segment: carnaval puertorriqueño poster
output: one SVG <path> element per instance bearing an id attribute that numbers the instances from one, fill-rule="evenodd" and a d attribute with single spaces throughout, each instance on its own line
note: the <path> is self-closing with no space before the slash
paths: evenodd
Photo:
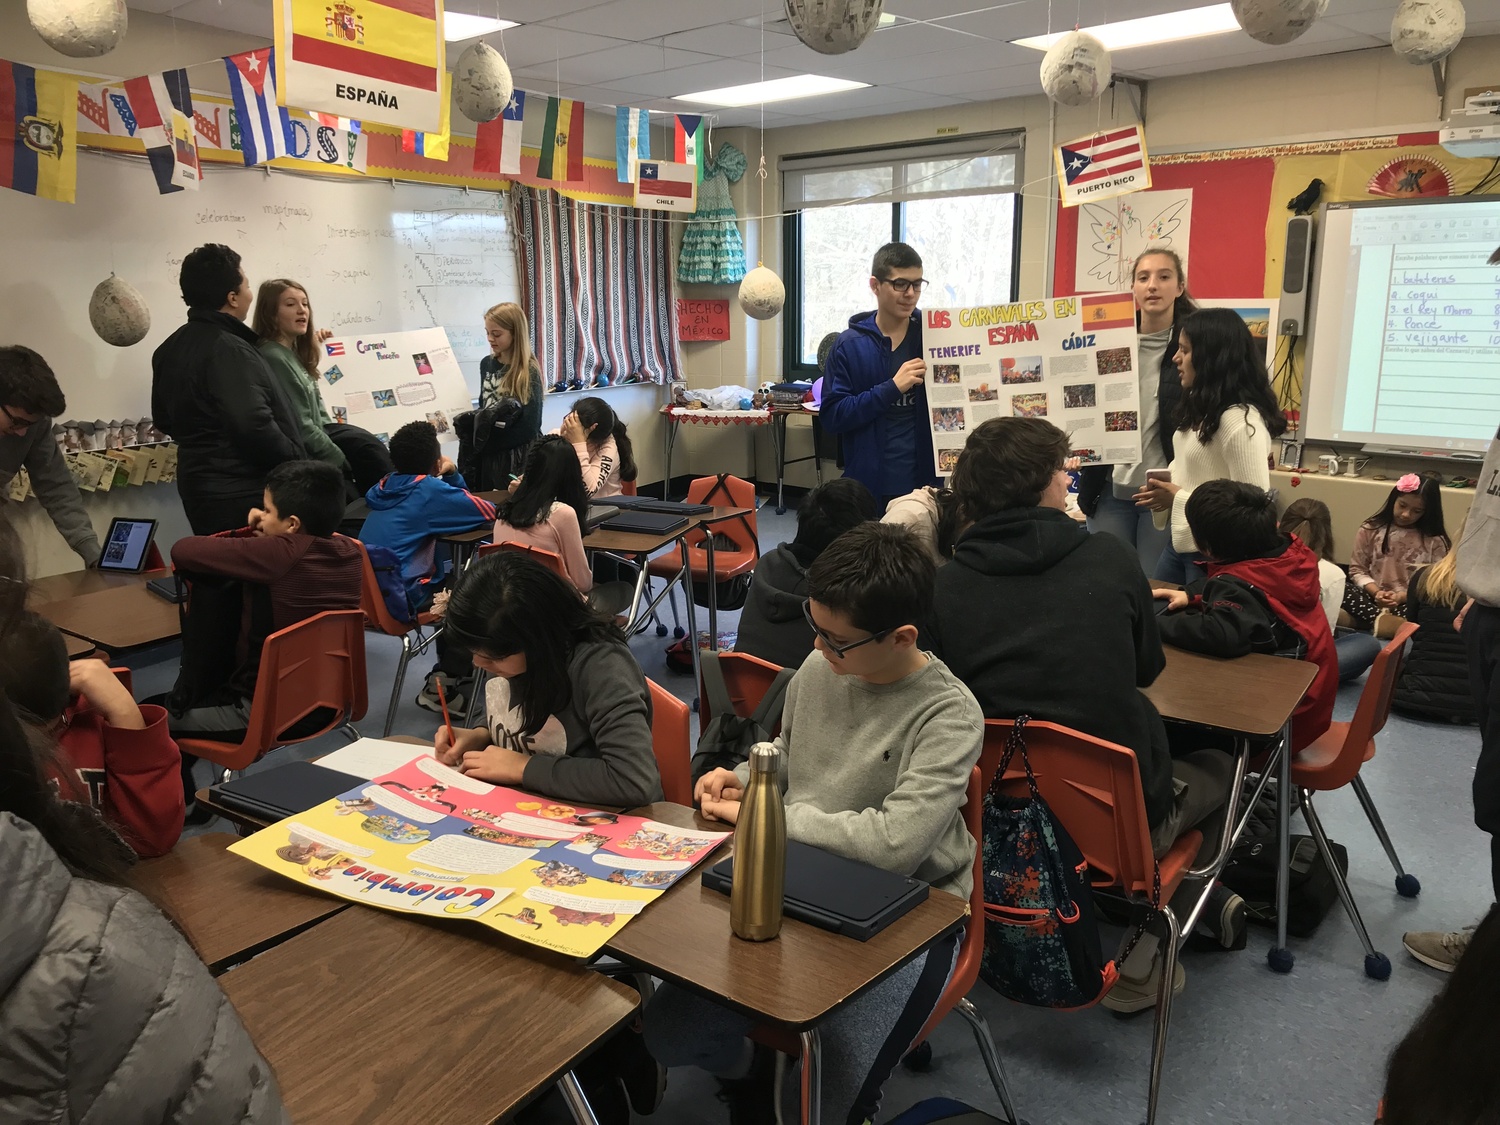
<path id="1" fill-rule="evenodd" d="M 571 956 L 591 957 L 634 916 L 716 848 L 730 833 L 694 831 L 622 814 L 603 812 L 488 784 L 421 756 L 324 804 L 280 822 L 230 846 L 230 851 L 301 883 L 366 905 L 442 918 L 471 919 L 507 935 Z"/>
<path id="2" fill-rule="evenodd" d="M 405 332 L 368 333 L 360 337 L 340 337 L 323 340 L 320 372 L 323 398 L 334 422 L 351 424 L 366 429 L 384 442 L 405 423 L 427 420 L 434 425 L 441 443 L 456 440 L 451 419 L 471 408 L 470 391 L 442 326 Z"/>
<path id="3" fill-rule="evenodd" d="M 1130 292 L 961 308 L 924 310 L 923 344 L 928 365 L 927 395 L 937 474 L 945 477 L 952 473 L 969 432 L 985 421 L 1002 416 L 1044 417 L 1069 435 L 1073 452 L 1083 463 L 1132 464 L 1141 460 L 1138 364 L 1134 301 Z"/>

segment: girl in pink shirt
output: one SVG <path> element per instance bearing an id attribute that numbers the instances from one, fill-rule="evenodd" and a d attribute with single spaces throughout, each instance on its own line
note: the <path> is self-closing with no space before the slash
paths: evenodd
<path id="1" fill-rule="evenodd" d="M 519 542 L 560 555 L 567 576 L 581 594 L 588 594 L 595 582 L 582 543 L 582 528 L 586 526 L 588 502 L 578 458 L 569 442 L 552 434 L 540 439 L 529 453 L 521 480 L 511 497 L 498 507 L 493 542 Z"/>
<path id="2" fill-rule="evenodd" d="M 574 446 L 582 474 L 585 490 L 590 497 L 597 499 L 621 495 L 623 483 L 636 480 L 637 470 L 626 425 L 602 398 L 586 397 L 577 402 L 573 411 L 564 418 L 559 433 Z"/>
<path id="3" fill-rule="evenodd" d="M 1445 529 L 1439 481 L 1435 476 L 1407 474 L 1399 479 L 1381 510 L 1366 520 L 1357 532 L 1351 557 L 1344 607 L 1359 625 L 1367 628 L 1382 609 L 1404 617 L 1409 578 L 1418 568 L 1440 560 L 1452 546 Z"/>

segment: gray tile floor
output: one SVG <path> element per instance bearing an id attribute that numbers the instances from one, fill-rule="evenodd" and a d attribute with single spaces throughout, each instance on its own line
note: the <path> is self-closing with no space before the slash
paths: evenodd
<path id="1" fill-rule="evenodd" d="M 1318 799 L 1329 835 L 1348 846 L 1351 885 L 1374 941 L 1393 961 L 1393 976 L 1383 983 L 1364 976 L 1362 948 L 1338 906 L 1310 939 L 1292 941 L 1297 966 L 1288 977 L 1272 973 L 1265 964 L 1270 932 L 1253 928 L 1249 948 L 1240 953 L 1185 953 L 1188 982 L 1174 1009 L 1160 1121 L 1165 1125 L 1240 1125 L 1269 1122 L 1365 1125 L 1373 1119 L 1387 1054 L 1446 979 L 1407 957 L 1399 940 L 1406 929 L 1453 928 L 1475 921 L 1490 905 L 1487 840 L 1471 824 L 1470 782 L 1479 747 L 1475 729 L 1430 725 L 1393 716 L 1379 740 L 1379 755 L 1362 772 L 1408 870 L 1424 883 L 1421 897 L 1409 901 L 1394 894 L 1393 873 L 1353 795 L 1344 790 Z M 1061 1014 L 1011 1004 L 980 983 L 972 994 L 1001 1048 L 1021 1114 L 1034 1125 L 1118 1125 L 1143 1119 L 1151 1016 L 1122 1020 L 1101 1009 Z M 934 1066 L 922 1075 L 898 1069 L 886 1089 L 886 1117 L 926 1097 L 947 1094 L 991 1111 L 998 1109 L 968 1029 L 952 1018 L 933 1036 Z M 705 1075 L 674 1071 L 664 1106 L 649 1120 L 669 1125 L 728 1121 Z M 360 728 L 378 735 L 400 646 L 393 638 L 369 637 L 370 713 Z M 663 652 L 669 641 L 648 633 L 631 643 L 647 675 L 687 699 L 691 680 L 666 670 Z M 425 664 L 412 670 L 393 730 L 430 738 L 439 720 L 414 705 Z M 137 669 L 135 686 L 140 696 L 169 689 L 177 665 L 174 656 Z M 793 516 L 760 515 L 761 542 L 770 547 L 793 533 Z M 343 741 L 336 738 L 279 751 L 267 763 L 322 753 Z M 1342 690 L 1335 717 L 1348 720 L 1358 699 L 1358 683 Z M 737 614 L 725 613 L 719 629 L 733 629 Z"/>

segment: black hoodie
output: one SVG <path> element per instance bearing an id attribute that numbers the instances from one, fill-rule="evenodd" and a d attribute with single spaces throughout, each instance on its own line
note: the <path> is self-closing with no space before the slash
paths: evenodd
<path id="1" fill-rule="evenodd" d="M 802 603 L 808 596 L 807 570 L 795 544 L 783 543 L 759 560 L 740 618 L 734 651 L 750 654 L 782 667 L 798 667 L 814 649 L 814 635 L 803 614 Z"/>
<path id="2" fill-rule="evenodd" d="M 1010 718 L 1025 713 L 1133 749 L 1141 772 L 1148 821 L 1154 828 L 1170 813 L 1174 796 L 1166 728 L 1151 702 L 1137 689 L 1152 684 L 1165 665 L 1150 588 L 1133 550 L 1109 534 L 1092 535 L 1064 512 L 1049 508 L 1016 508 L 992 515 L 972 526 L 958 541 L 952 564 L 938 570 L 933 615 L 923 631 L 923 644 L 945 662 L 977 698 L 987 718 Z"/>

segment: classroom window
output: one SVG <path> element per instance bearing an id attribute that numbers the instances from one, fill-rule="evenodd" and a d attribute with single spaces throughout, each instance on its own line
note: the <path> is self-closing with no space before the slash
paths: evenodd
<path id="1" fill-rule="evenodd" d="M 1021 137 L 1011 133 L 892 150 L 786 158 L 781 163 L 786 218 L 784 230 L 787 295 L 784 361 L 789 376 L 815 373 L 818 344 L 828 332 L 844 330 L 851 315 L 874 307 L 868 284 L 871 255 L 882 243 L 895 240 L 908 242 L 921 254 L 930 288 L 922 303 L 928 307 L 1014 301 L 1020 210 L 1019 179 Z"/>

